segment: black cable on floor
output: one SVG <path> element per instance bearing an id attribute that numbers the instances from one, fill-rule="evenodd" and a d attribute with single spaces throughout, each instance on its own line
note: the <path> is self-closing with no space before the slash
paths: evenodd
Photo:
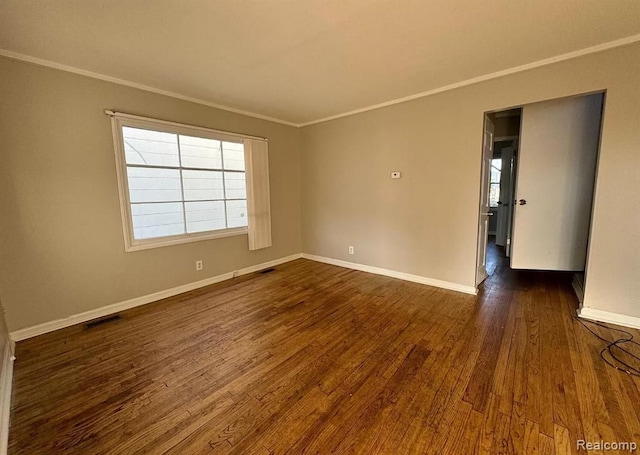
<path id="1" fill-rule="evenodd" d="M 610 327 L 602 323 L 597 322 L 574 317 L 577 321 L 591 333 L 599 339 L 608 345 L 600 351 L 600 356 L 607 364 L 616 369 L 630 375 L 640 377 L 640 356 L 632 353 L 620 346 L 626 343 L 640 347 L 640 343 L 636 342 L 632 334 L 624 330 Z M 611 341 L 601 336 L 589 327 L 586 323 L 591 324 L 616 332 L 623 333 L 626 337 L 616 339 L 615 341 Z M 634 366 L 627 363 L 614 354 L 614 348 L 618 349 L 636 360 L 638 364 Z M 606 351 L 610 359 L 605 356 Z"/>

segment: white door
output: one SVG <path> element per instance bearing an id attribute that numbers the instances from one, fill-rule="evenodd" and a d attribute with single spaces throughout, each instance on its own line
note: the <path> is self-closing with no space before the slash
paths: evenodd
<path id="1" fill-rule="evenodd" d="M 510 218 L 510 210 L 513 202 L 511 195 L 511 165 L 514 147 L 504 147 L 501 151 L 501 163 L 499 199 L 498 204 L 496 231 L 496 245 L 503 246 L 507 246 L 508 226 Z"/>
<path id="2" fill-rule="evenodd" d="M 494 125 L 489 118 L 485 116 L 485 126 L 483 144 L 481 175 L 481 192 L 479 212 L 478 246 L 477 261 L 476 284 L 480 284 L 487 276 L 486 265 L 486 254 L 487 248 L 489 216 L 493 215 L 489 210 L 489 189 L 491 162 L 493 154 Z"/>
<path id="3" fill-rule="evenodd" d="M 515 184 L 517 172 L 517 162 L 516 151 L 514 150 L 509 161 L 510 179 L 507 196 L 509 204 L 507 213 L 506 240 L 505 250 L 507 259 L 511 257 L 511 251 L 514 213 L 515 209 Z"/>
<path id="4" fill-rule="evenodd" d="M 532 104 L 523 108 L 516 190 L 515 216 L 512 243 L 511 267 L 517 269 L 584 271 L 589 230 L 596 162 L 599 140 L 602 105 L 602 94 Z"/>

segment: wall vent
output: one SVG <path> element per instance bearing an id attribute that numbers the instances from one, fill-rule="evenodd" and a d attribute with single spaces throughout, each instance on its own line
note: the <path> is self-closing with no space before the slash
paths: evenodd
<path id="1" fill-rule="evenodd" d="M 95 319 L 86 323 L 85 325 L 87 329 L 89 329 L 111 322 L 116 321 L 121 319 L 120 315 L 118 314 L 114 314 L 112 315 L 106 316 L 101 318 Z"/>

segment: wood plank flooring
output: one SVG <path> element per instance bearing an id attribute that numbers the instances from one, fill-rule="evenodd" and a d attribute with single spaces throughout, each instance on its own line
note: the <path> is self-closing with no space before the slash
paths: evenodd
<path id="1" fill-rule="evenodd" d="M 553 454 L 578 453 L 576 439 L 640 442 L 640 380 L 606 366 L 598 356 L 603 344 L 572 319 L 577 304 L 567 275 L 510 271 L 493 246 L 492 267 L 496 268 L 477 297 L 304 260 L 289 262 L 266 274 L 250 275 L 122 313 L 123 319 L 90 329 L 77 326 L 17 343 L 9 454 L 329 454 Z M 613 338 L 609 330 L 597 329 L 602 336 Z"/>

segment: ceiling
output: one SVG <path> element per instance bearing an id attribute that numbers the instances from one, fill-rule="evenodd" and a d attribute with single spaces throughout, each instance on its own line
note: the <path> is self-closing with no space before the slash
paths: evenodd
<path id="1" fill-rule="evenodd" d="M 640 1 L 632 0 L 297 0 L 0 0 L 0 49 L 42 59 L 109 76 L 297 124 L 302 124 L 426 91 L 640 33 Z"/>

